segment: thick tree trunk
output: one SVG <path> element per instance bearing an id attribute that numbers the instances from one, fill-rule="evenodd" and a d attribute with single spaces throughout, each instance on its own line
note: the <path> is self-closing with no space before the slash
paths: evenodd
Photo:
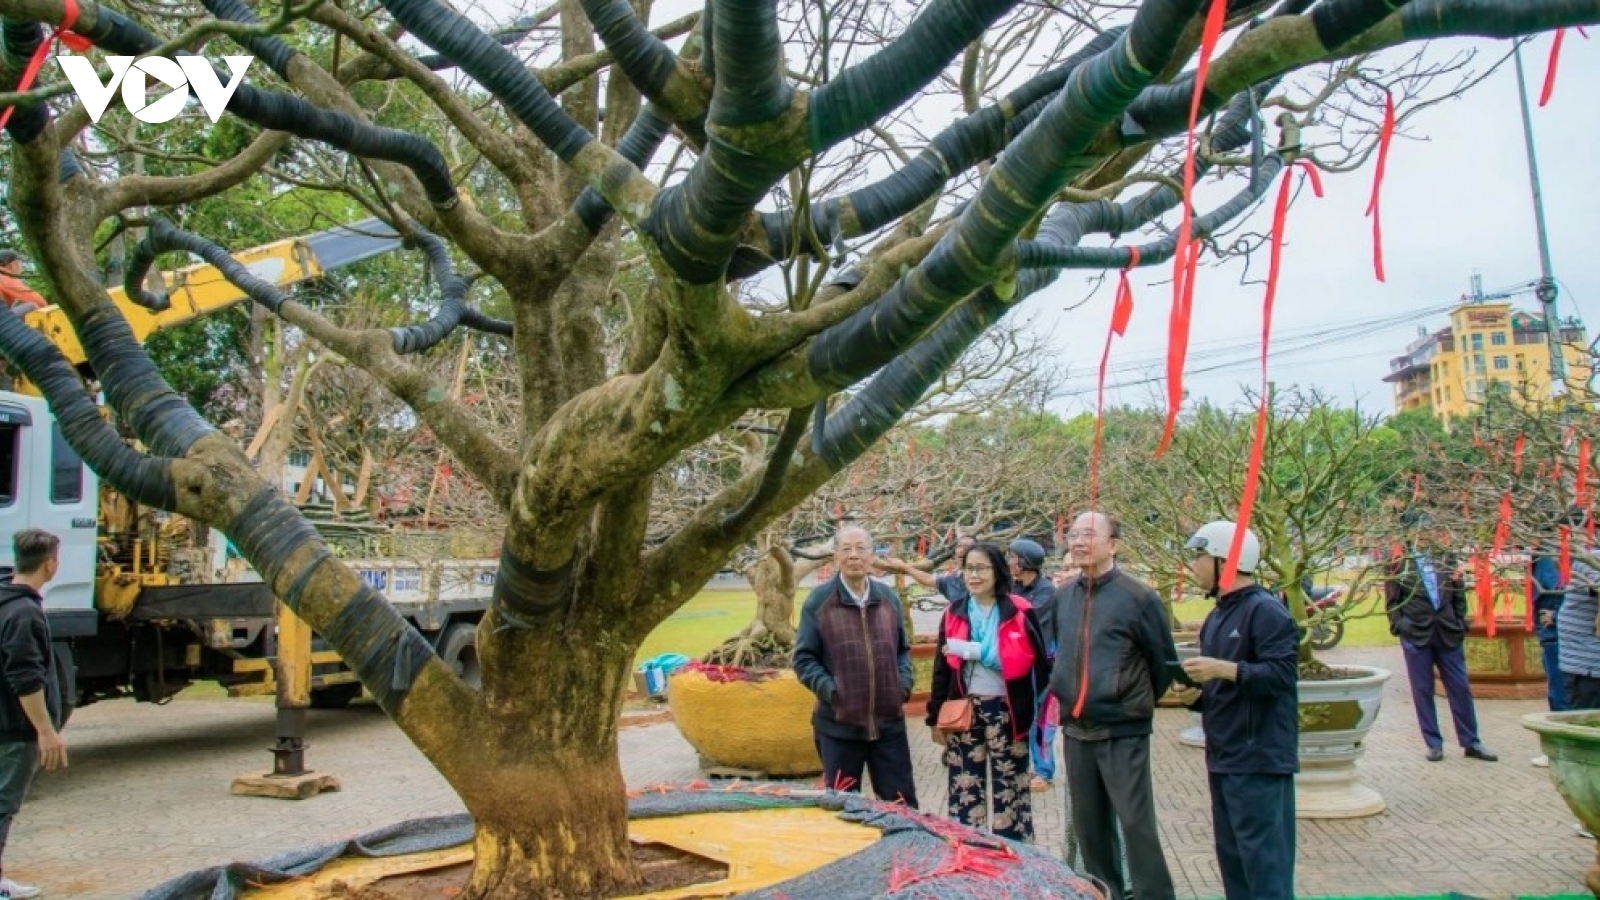
<path id="1" fill-rule="evenodd" d="M 792 557 L 787 549 L 776 545 L 746 572 L 757 599 L 757 614 L 748 631 L 752 637 L 770 633 L 783 645 L 792 647 L 796 637 L 794 619 L 794 600 L 797 587 L 796 569 Z"/>
<path id="2" fill-rule="evenodd" d="M 476 862 L 463 897 L 467 900 L 532 900 L 626 896 L 639 883 L 627 835 L 626 791 L 617 751 L 617 719 L 635 648 L 610 639 L 594 621 L 545 622 L 532 629 L 496 630 L 493 616 L 479 632 L 490 724 L 485 741 L 464 741 L 460 749 L 482 773 L 481 779 L 455 786 L 476 823 Z"/>

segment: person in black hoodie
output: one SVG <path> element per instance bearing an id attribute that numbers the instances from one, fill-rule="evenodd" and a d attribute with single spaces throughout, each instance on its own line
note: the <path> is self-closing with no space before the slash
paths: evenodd
<path id="1" fill-rule="evenodd" d="M 1140 900 L 1173 900 L 1176 892 L 1161 844 L 1155 814 L 1150 764 L 1150 744 L 1156 700 L 1166 692 L 1172 680 L 1166 662 L 1177 659 L 1174 640 L 1158 594 L 1116 566 L 1121 527 L 1115 518 L 1099 512 L 1086 512 L 1076 518 L 1067 536 L 1070 559 L 1083 572 L 1054 595 L 1052 615 L 1038 615 L 1040 621 L 1054 621 L 1057 654 L 1049 684 L 1060 705 L 1071 831 L 1081 844 L 1086 872 L 1108 885 L 1111 900 L 1121 900 L 1126 894 L 1115 825 L 1121 825 L 1134 892 Z"/>
<path id="2" fill-rule="evenodd" d="M 1298 629 L 1281 599 L 1255 582 L 1253 575 L 1260 563 L 1261 545 L 1255 534 L 1246 528 L 1231 583 L 1222 588 L 1224 569 L 1237 529 L 1234 522 L 1216 521 L 1199 528 L 1186 545 L 1195 554 L 1189 565 L 1196 584 L 1217 602 L 1200 629 L 1200 656 L 1184 661 L 1183 671 L 1200 689 L 1180 689 L 1177 699 L 1202 712 L 1216 851 L 1227 900 L 1292 900 L 1296 848 L 1294 774 L 1298 769 Z"/>
<path id="3" fill-rule="evenodd" d="M 59 731 L 63 706 L 52 668 L 52 654 L 48 625 L 42 607 L 41 589 L 55 576 L 59 563 L 59 539 L 41 529 L 25 529 L 13 535 L 14 575 L 0 582 L 0 689 L 0 855 L 12 824 L 38 768 L 53 769 L 67 766 L 67 752 Z M 7 878 L 0 867 L 0 897 L 22 900 L 40 895 L 39 889 Z"/>

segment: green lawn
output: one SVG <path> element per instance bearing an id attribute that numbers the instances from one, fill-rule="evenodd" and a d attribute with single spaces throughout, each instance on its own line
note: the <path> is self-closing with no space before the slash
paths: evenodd
<path id="1" fill-rule="evenodd" d="M 1381 593 L 1373 589 L 1363 600 L 1345 622 L 1345 634 L 1339 646 L 1369 647 L 1394 645 L 1398 642 L 1389 632 L 1387 619 L 1381 611 Z M 1185 625 L 1198 628 L 1214 605 L 1214 601 L 1207 598 L 1191 598 L 1174 607 L 1177 619 Z"/>
<path id="2" fill-rule="evenodd" d="M 695 659 L 739 632 L 751 621 L 756 609 L 755 594 L 747 590 L 708 590 L 700 593 L 655 629 L 642 645 L 636 657 L 635 668 L 644 661 L 664 653 L 680 653 Z"/>

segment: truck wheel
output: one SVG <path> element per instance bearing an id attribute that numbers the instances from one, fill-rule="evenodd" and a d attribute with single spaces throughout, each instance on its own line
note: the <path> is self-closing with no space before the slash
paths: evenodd
<path id="1" fill-rule="evenodd" d="M 343 709 L 360 696 L 362 691 L 362 685 L 358 682 L 338 684 L 319 689 L 312 690 L 310 694 L 310 707 L 318 709 Z"/>
<path id="2" fill-rule="evenodd" d="M 474 688 L 482 688 L 481 672 L 476 647 L 476 623 L 460 622 L 450 626 L 444 633 L 439 644 L 439 656 L 465 683 Z"/>

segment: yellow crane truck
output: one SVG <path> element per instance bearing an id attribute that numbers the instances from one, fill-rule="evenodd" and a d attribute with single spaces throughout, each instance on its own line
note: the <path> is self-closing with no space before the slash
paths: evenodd
<path id="1" fill-rule="evenodd" d="M 142 507 L 100 482 L 73 451 L 39 393 L 20 377 L 13 391 L 0 391 L 0 573 L 13 565 L 10 534 L 25 527 L 43 527 L 61 537 L 61 568 L 43 595 L 64 699 L 74 707 L 121 696 L 160 704 L 194 681 L 214 681 L 236 695 L 271 693 L 279 687 L 275 673 L 292 659 L 297 704 L 330 707 L 345 705 L 361 693 L 356 677 L 289 614 L 280 612 L 275 597 L 218 532 L 201 541 L 185 532 L 189 521 Z M 351 559 L 363 578 L 383 592 L 469 681 L 477 681 L 475 633 L 495 581 L 496 561 L 439 559 L 423 557 Z M 239 252 L 234 256 L 256 275 L 286 287 L 397 248 L 400 241 L 382 221 L 373 219 Z M 156 331 L 224 310 L 248 299 L 213 266 L 199 265 L 163 274 L 172 305 L 156 313 L 128 301 L 121 288 L 108 290 L 141 341 Z M 51 339 L 74 365 L 84 365 L 85 357 L 66 315 L 54 306 L 28 313 L 26 323 Z"/>

